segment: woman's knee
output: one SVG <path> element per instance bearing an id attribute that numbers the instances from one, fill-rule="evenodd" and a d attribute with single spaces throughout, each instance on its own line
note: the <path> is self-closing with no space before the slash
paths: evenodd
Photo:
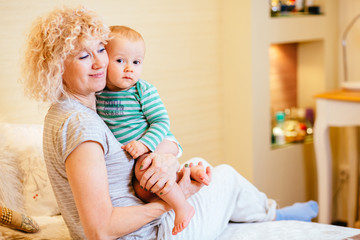
<path id="1" fill-rule="evenodd" d="M 233 167 L 227 164 L 222 164 L 220 165 L 219 165 L 215 167 L 216 171 L 223 172 L 229 172 L 239 174 Z"/>
<path id="2" fill-rule="evenodd" d="M 235 182 L 233 181 L 245 179 L 244 178 L 237 170 L 236 170 L 231 166 L 227 164 L 222 164 L 215 167 L 214 167 L 212 172 L 213 178 L 218 178 L 215 176 L 220 176 L 218 177 L 224 180 L 228 179 L 228 181 Z"/>

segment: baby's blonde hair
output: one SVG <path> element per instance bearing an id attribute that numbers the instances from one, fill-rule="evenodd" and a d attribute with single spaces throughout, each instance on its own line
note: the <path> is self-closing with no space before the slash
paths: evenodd
<path id="1" fill-rule="evenodd" d="M 109 29 L 102 21 L 95 12 L 89 10 L 82 6 L 74 8 L 64 7 L 60 9 L 56 9 L 43 18 L 39 18 L 35 21 L 28 37 L 24 60 L 22 67 L 22 81 L 25 86 L 25 94 L 38 101 L 54 103 L 59 101 L 63 97 L 68 97 L 62 78 L 64 70 L 64 62 L 67 57 L 75 51 L 84 40 L 93 39 L 98 39 L 105 44 L 109 38 Z"/>
<path id="2" fill-rule="evenodd" d="M 110 26 L 110 32 L 111 30 L 110 36 L 113 36 L 111 37 L 117 36 L 125 38 L 132 41 L 136 41 L 140 40 L 144 42 L 144 40 L 141 34 L 133 29 L 129 27 L 125 26 L 119 26 L 115 25 L 117 26 Z"/>

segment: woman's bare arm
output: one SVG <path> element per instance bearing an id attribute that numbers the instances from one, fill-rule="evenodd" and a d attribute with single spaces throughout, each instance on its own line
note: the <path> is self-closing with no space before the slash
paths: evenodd
<path id="1" fill-rule="evenodd" d="M 87 238 L 92 239 L 111 239 L 121 237 L 138 229 L 147 223 L 157 218 L 170 209 L 163 201 L 158 201 L 144 205 L 128 207 L 113 207 L 111 201 L 108 189 L 107 173 L 105 163 L 103 149 L 99 143 L 89 141 L 81 144 L 70 154 L 66 160 L 66 170 L 69 181 L 82 224 Z"/>

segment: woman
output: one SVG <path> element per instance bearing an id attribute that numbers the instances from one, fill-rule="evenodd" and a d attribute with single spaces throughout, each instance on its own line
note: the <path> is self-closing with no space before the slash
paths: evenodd
<path id="1" fill-rule="evenodd" d="M 190 181 L 188 167 L 182 170 L 183 177 L 178 184 L 194 208 L 196 212 L 188 227 L 178 235 L 172 236 L 171 231 L 174 220 L 174 214 L 166 203 L 160 200 L 145 204 L 136 197 L 131 184 L 134 162 L 121 148 L 121 146 L 95 111 L 95 92 L 102 90 L 105 85 L 108 57 L 104 47 L 108 38 L 108 29 L 94 13 L 84 8 L 73 8 L 56 9 L 47 16 L 36 21 L 29 36 L 28 46 L 24 60 L 23 73 L 26 92 L 34 99 L 51 103 L 44 124 L 44 155 L 50 179 L 62 214 L 71 234 L 74 239 L 189 239 L 212 239 L 222 232 L 230 220 L 240 222 L 267 221 L 275 219 L 276 203 L 270 200 L 229 166 L 223 165 L 212 169 L 212 183 L 203 189 L 201 183 Z M 153 189 L 162 190 L 165 194 L 174 182 L 174 177 L 179 165 L 176 159 L 168 155 L 152 155 L 144 166 L 146 182 L 154 182 Z M 305 214 L 303 205 L 301 216 L 309 220 L 318 213 Z M 288 217 L 289 210 L 279 214 Z M 309 209 L 308 203 L 305 207 Z"/>

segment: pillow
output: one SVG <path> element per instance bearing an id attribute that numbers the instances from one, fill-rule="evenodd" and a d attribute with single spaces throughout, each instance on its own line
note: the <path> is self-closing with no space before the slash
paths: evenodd
<path id="1" fill-rule="evenodd" d="M 0 223 L 5 226 L 11 228 L 12 228 L 26 232 L 30 233 L 34 233 L 38 231 L 39 227 L 35 220 L 30 217 L 10 209 L 3 206 L 0 206 Z"/>
<path id="2" fill-rule="evenodd" d="M 23 187 L 21 179 L 22 175 L 17 163 L 15 154 L 7 149 L 9 148 L 5 144 L 5 139 L 3 138 L 0 129 L 0 206 L 6 206 L 17 211 L 24 212 L 23 195 L 22 196 L 23 191 Z"/>
<path id="3" fill-rule="evenodd" d="M 22 202 L 23 204 L 22 208 L 17 206 L 12 209 L 24 209 L 27 215 L 36 216 L 52 216 L 60 213 L 50 183 L 47 173 L 42 150 L 42 132 L 43 126 L 36 124 L 18 124 L 0 123 L 0 139 L 2 139 L 0 149 L 4 149 L 4 156 L 0 157 L 0 165 L 3 162 L 9 161 L 6 155 L 11 155 L 13 159 L 11 160 L 17 168 L 16 171 L 20 174 L 21 196 L 20 198 L 17 193 L 8 189 L 2 190 L 4 195 L 12 195 L 22 199 L 16 202 Z M 3 176 L 0 172 L 0 182 L 5 182 L 9 180 L 9 176 Z M 4 198 L 3 202 L 5 206 L 11 207 L 10 202 Z M 18 187 L 18 183 L 13 183 L 14 187 Z"/>

